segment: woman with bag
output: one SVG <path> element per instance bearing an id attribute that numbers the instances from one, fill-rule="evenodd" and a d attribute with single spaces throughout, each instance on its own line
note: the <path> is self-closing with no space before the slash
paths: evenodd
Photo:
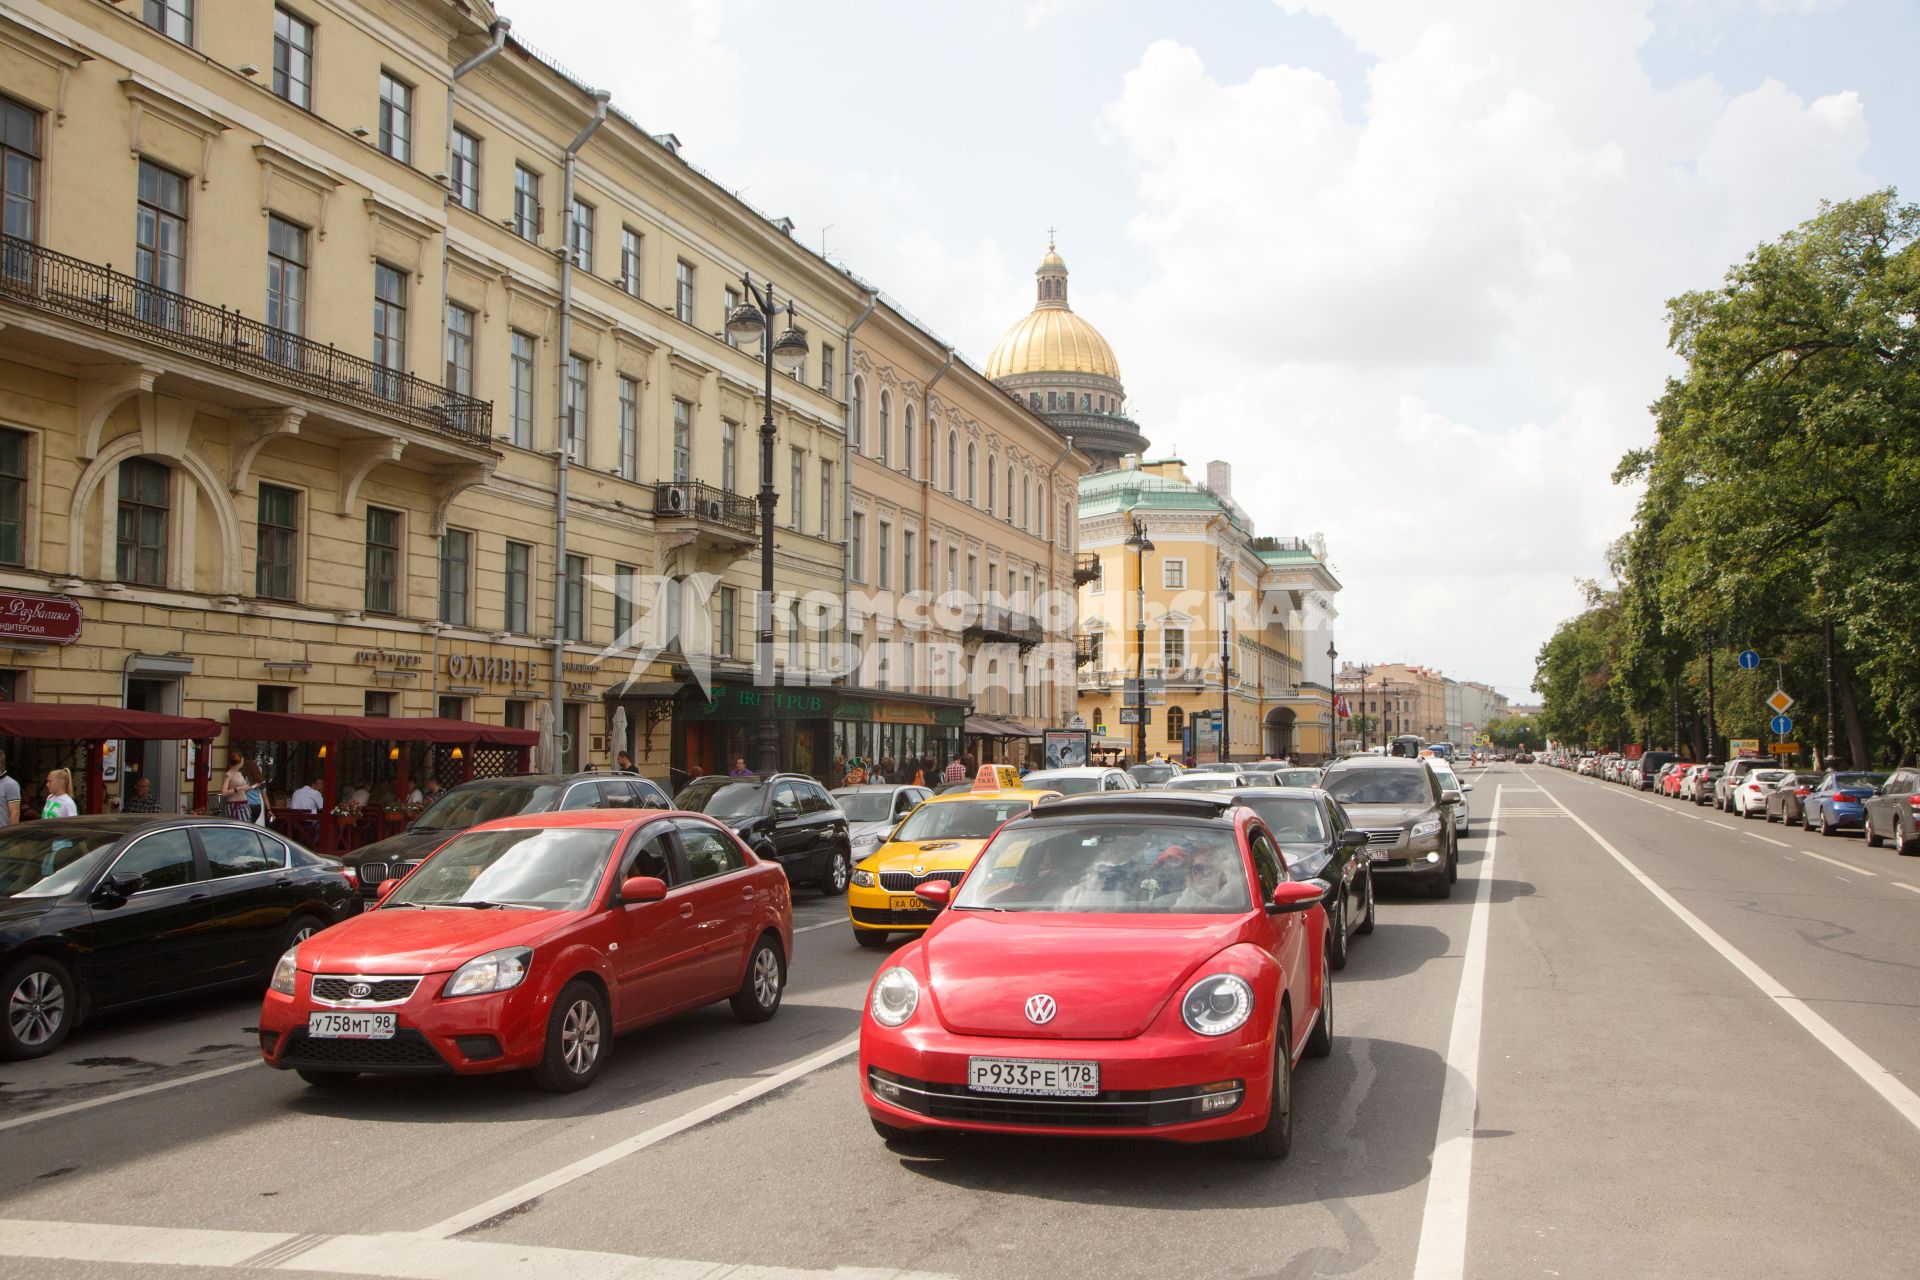
<path id="1" fill-rule="evenodd" d="M 243 759 L 243 773 L 247 786 L 245 797 L 248 808 L 246 821 L 258 825 L 263 823 L 265 808 L 264 777 L 254 757 L 248 756 Z"/>
<path id="2" fill-rule="evenodd" d="M 221 794 L 227 818 L 235 820 L 250 821 L 250 806 L 247 799 L 248 783 L 244 768 L 244 756 L 236 753 L 233 757 L 223 783 Z"/>

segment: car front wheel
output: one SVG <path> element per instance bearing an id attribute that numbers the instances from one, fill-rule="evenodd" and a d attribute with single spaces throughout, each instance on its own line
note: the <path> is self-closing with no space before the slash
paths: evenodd
<path id="1" fill-rule="evenodd" d="M 1273 1075 L 1271 1084 L 1269 1117 L 1264 1128 L 1243 1140 L 1244 1150 L 1253 1157 L 1270 1160 L 1284 1159 L 1290 1150 L 1292 1133 L 1291 1046 L 1291 1023 L 1289 1015 L 1283 1010 L 1278 1021 L 1275 1038 Z"/>
<path id="2" fill-rule="evenodd" d="M 1330 923 L 1326 944 L 1328 961 L 1335 970 L 1344 969 L 1348 959 L 1347 918 L 1347 895 L 1343 890 L 1337 898 Z"/>
<path id="3" fill-rule="evenodd" d="M 1373 933 L 1376 919 L 1376 906 L 1375 891 L 1370 870 L 1364 874 L 1366 879 L 1364 913 L 1355 932 L 1363 935 Z"/>
<path id="4" fill-rule="evenodd" d="M 1879 848 L 1883 846 L 1885 840 L 1875 830 L 1871 817 L 1869 816 L 1866 821 L 1864 834 L 1867 845 L 1872 848 Z"/>
<path id="5" fill-rule="evenodd" d="M 550 1013 L 544 1056 L 532 1073 L 537 1086 L 549 1092 L 571 1092 L 588 1086 L 598 1074 L 607 1056 L 610 1028 L 605 1001 L 593 984 L 575 979 L 563 988 Z"/>
<path id="6" fill-rule="evenodd" d="M 0 1013 L 0 1058 L 15 1060 L 39 1058 L 61 1046 L 72 1028 L 78 1009 L 78 988 L 67 966 L 50 956 L 30 955 L 9 968 L 0 980 L 0 1000 L 5 1001 Z"/>
<path id="7" fill-rule="evenodd" d="M 849 852 L 845 849 L 836 849 L 830 854 L 827 867 L 820 880 L 819 886 L 824 895 L 834 896 L 843 894 L 847 891 L 851 874 L 851 860 Z"/>

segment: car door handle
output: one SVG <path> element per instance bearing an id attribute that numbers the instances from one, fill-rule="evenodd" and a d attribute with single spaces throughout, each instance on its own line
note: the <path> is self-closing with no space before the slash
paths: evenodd
<path id="1" fill-rule="evenodd" d="M 186 900 L 189 902 L 196 902 L 208 900 L 209 895 L 205 893 L 198 893 L 189 896 Z"/>
<path id="2" fill-rule="evenodd" d="M 682 919 L 691 919 L 695 912 L 690 904 L 682 904 L 679 913 Z"/>

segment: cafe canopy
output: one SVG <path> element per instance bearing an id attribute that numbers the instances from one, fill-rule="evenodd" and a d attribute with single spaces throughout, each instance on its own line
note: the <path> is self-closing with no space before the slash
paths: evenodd
<path id="1" fill-rule="evenodd" d="M 538 731 L 447 718 L 425 717 L 380 717 L 269 712 L 235 709 L 229 716 L 230 739 L 236 741 L 319 742 L 419 742 L 461 746 L 476 745 L 530 748 L 538 744 Z"/>
<path id="2" fill-rule="evenodd" d="M 0 703 L 0 737 L 86 743 L 86 782 L 81 799 L 85 813 L 99 812 L 104 792 L 104 744 L 111 741 L 186 741 L 194 743 L 193 803 L 196 808 L 205 807 L 210 746 L 220 727 L 217 721 L 205 718 L 177 716 L 103 705 L 24 702 Z"/>

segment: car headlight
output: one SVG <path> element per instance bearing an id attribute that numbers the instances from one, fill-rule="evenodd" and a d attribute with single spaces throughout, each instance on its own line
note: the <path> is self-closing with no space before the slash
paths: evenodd
<path id="1" fill-rule="evenodd" d="M 281 994 L 293 995 L 295 991 L 297 968 L 296 956 L 297 946 L 287 950 L 279 959 L 274 969 L 270 983 L 270 990 Z"/>
<path id="2" fill-rule="evenodd" d="M 1215 974 L 1202 979 L 1189 989 L 1182 1001 L 1182 1018 L 1189 1029 L 1200 1035 L 1212 1037 L 1228 1034 L 1244 1025 L 1252 1014 L 1254 1002 L 1251 986 L 1237 975 Z"/>
<path id="3" fill-rule="evenodd" d="M 874 888 L 877 884 L 877 878 L 874 872 L 856 868 L 852 873 L 852 882 L 856 887 Z"/>
<path id="4" fill-rule="evenodd" d="M 919 984 L 913 974 L 904 968 L 892 967 L 881 973 L 874 986 L 869 1005 L 871 1015 L 877 1023 L 888 1028 L 901 1026 L 911 1017 L 917 1007 L 920 991 Z"/>
<path id="5" fill-rule="evenodd" d="M 1289 877 L 1298 882 L 1318 877 L 1331 862 L 1331 853 L 1325 850 L 1302 856 L 1288 865 Z"/>
<path id="6" fill-rule="evenodd" d="M 1409 838 L 1415 840 L 1438 834 L 1442 825 L 1440 818 L 1436 817 L 1423 820 L 1415 824 L 1409 831 Z"/>
<path id="7" fill-rule="evenodd" d="M 447 984 L 443 994 L 449 998 L 509 990 L 521 984 L 527 975 L 533 950 L 526 947 L 514 947 L 493 951 L 469 961 L 457 970 Z"/>

